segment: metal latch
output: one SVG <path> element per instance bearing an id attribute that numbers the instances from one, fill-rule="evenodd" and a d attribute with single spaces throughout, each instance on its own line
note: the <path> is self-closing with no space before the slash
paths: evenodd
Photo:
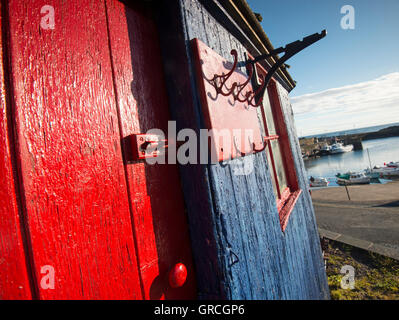
<path id="1" fill-rule="evenodd" d="M 129 136 L 132 148 L 133 154 L 133 160 L 139 160 L 143 159 L 160 157 L 165 155 L 168 147 L 167 143 L 167 139 L 159 135 L 151 134 L 133 134 Z"/>

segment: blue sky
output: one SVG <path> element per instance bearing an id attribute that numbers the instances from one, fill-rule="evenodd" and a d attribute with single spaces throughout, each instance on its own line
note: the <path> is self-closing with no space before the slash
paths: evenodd
<path id="1" fill-rule="evenodd" d="M 395 94 L 399 89 L 398 75 L 399 69 L 399 0 L 357 0 L 351 1 L 329 0 L 287 0 L 283 1 L 257 0 L 247 0 L 253 11 L 260 13 L 263 17 L 262 26 L 275 48 L 279 47 L 313 33 L 327 29 L 327 37 L 314 44 L 287 61 L 290 66 L 289 72 L 298 85 L 291 93 L 298 134 L 303 135 L 362 127 L 399 121 L 399 97 Z M 340 22 L 344 15 L 340 12 L 343 5 L 352 5 L 355 10 L 355 30 L 342 30 Z M 362 113 L 362 106 L 366 103 L 368 107 Z M 357 97 L 361 98 L 362 102 L 357 102 Z M 340 94 L 341 89 L 346 94 Z M 386 86 L 392 90 L 385 90 Z"/>

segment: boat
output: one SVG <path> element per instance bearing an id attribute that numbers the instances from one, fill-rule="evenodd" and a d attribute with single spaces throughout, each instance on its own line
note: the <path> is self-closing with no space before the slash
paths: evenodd
<path id="1" fill-rule="evenodd" d="M 322 177 L 318 178 L 310 177 L 309 182 L 310 180 L 310 187 L 326 187 L 328 186 L 329 182 L 327 179 Z"/>
<path id="2" fill-rule="evenodd" d="M 370 177 L 366 175 L 363 173 L 357 173 L 349 172 L 345 174 L 340 175 L 342 174 L 337 175 L 337 183 L 340 185 L 346 185 L 365 184 L 369 184 L 370 182 Z"/>
<path id="3" fill-rule="evenodd" d="M 331 146 L 330 153 L 333 154 L 349 152 L 353 150 L 353 145 L 345 145 L 345 146 L 341 143 L 335 143 Z"/>
<path id="4" fill-rule="evenodd" d="M 366 173 L 368 176 L 372 175 L 376 176 L 380 178 L 392 178 L 399 177 L 399 167 L 388 166 L 382 167 L 381 167 L 377 165 L 372 168 L 374 169 L 368 169 L 367 168 Z"/>
<path id="5" fill-rule="evenodd" d="M 386 163 L 386 167 L 393 168 L 399 168 L 399 161 L 395 162 L 391 162 L 393 161 L 389 162 L 387 165 Z"/>
<path id="6" fill-rule="evenodd" d="M 319 150 L 318 154 L 319 152 L 319 155 L 328 155 L 332 152 L 330 152 L 331 150 L 331 146 L 327 144 L 326 144 Z"/>
<path id="7" fill-rule="evenodd" d="M 365 175 L 371 178 L 372 179 L 376 179 L 380 178 L 380 173 L 378 172 L 374 172 L 373 170 L 367 169 L 365 171 Z"/>

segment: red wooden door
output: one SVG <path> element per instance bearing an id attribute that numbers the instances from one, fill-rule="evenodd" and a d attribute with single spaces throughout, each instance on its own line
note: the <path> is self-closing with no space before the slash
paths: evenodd
<path id="1" fill-rule="evenodd" d="M 127 179 L 137 243 L 137 251 L 145 298 L 194 299 L 196 292 L 189 235 L 177 165 L 149 165 L 142 160 L 126 165 Z M 126 6 L 116 0 L 106 0 L 109 23 L 109 35 L 117 101 L 120 118 L 120 128 L 123 139 L 134 133 L 143 133 L 152 128 L 158 128 L 167 133 L 168 120 L 170 120 L 168 101 L 163 76 L 158 34 L 150 11 L 138 3 Z M 169 286 L 167 279 L 169 270 L 177 263 L 182 263 L 187 267 L 188 273 L 187 281 L 183 287 L 174 289 Z"/>
<path id="2" fill-rule="evenodd" d="M 190 298 L 195 296 L 194 276 L 186 221 L 177 169 L 173 166 L 149 166 L 141 162 L 125 165 L 121 141 L 129 134 L 143 132 L 151 127 L 164 129 L 168 119 L 168 107 L 161 72 L 160 54 L 154 24 L 141 8 L 127 9 L 117 1 L 52 1 L 55 17 L 54 28 L 42 28 L 40 22 L 45 13 L 40 13 L 48 1 L 40 0 L 31 1 L 11 0 L 7 3 L 10 92 L 16 136 L 15 165 L 19 178 L 22 219 L 22 225 L 27 234 L 25 255 L 29 258 L 28 268 L 31 268 L 34 296 L 43 299 L 130 299 L 153 298 Z M 189 270 L 187 283 L 181 288 L 171 289 L 166 281 L 169 269 L 177 262 L 183 262 Z M 50 270 L 54 271 L 54 289 L 45 284 Z"/>

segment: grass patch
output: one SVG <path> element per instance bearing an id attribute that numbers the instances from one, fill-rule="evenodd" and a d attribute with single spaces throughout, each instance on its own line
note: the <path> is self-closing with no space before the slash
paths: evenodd
<path id="1" fill-rule="evenodd" d="M 326 262 L 326 269 L 331 297 L 334 300 L 399 300 L 399 261 L 377 254 L 368 251 L 330 240 L 328 243 L 323 245 Z M 352 266 L 355 270 L 355 289 L 345 289 L 341 288 L 341 281 L 344 275 L 339 272 L 344 265 Z"/>

